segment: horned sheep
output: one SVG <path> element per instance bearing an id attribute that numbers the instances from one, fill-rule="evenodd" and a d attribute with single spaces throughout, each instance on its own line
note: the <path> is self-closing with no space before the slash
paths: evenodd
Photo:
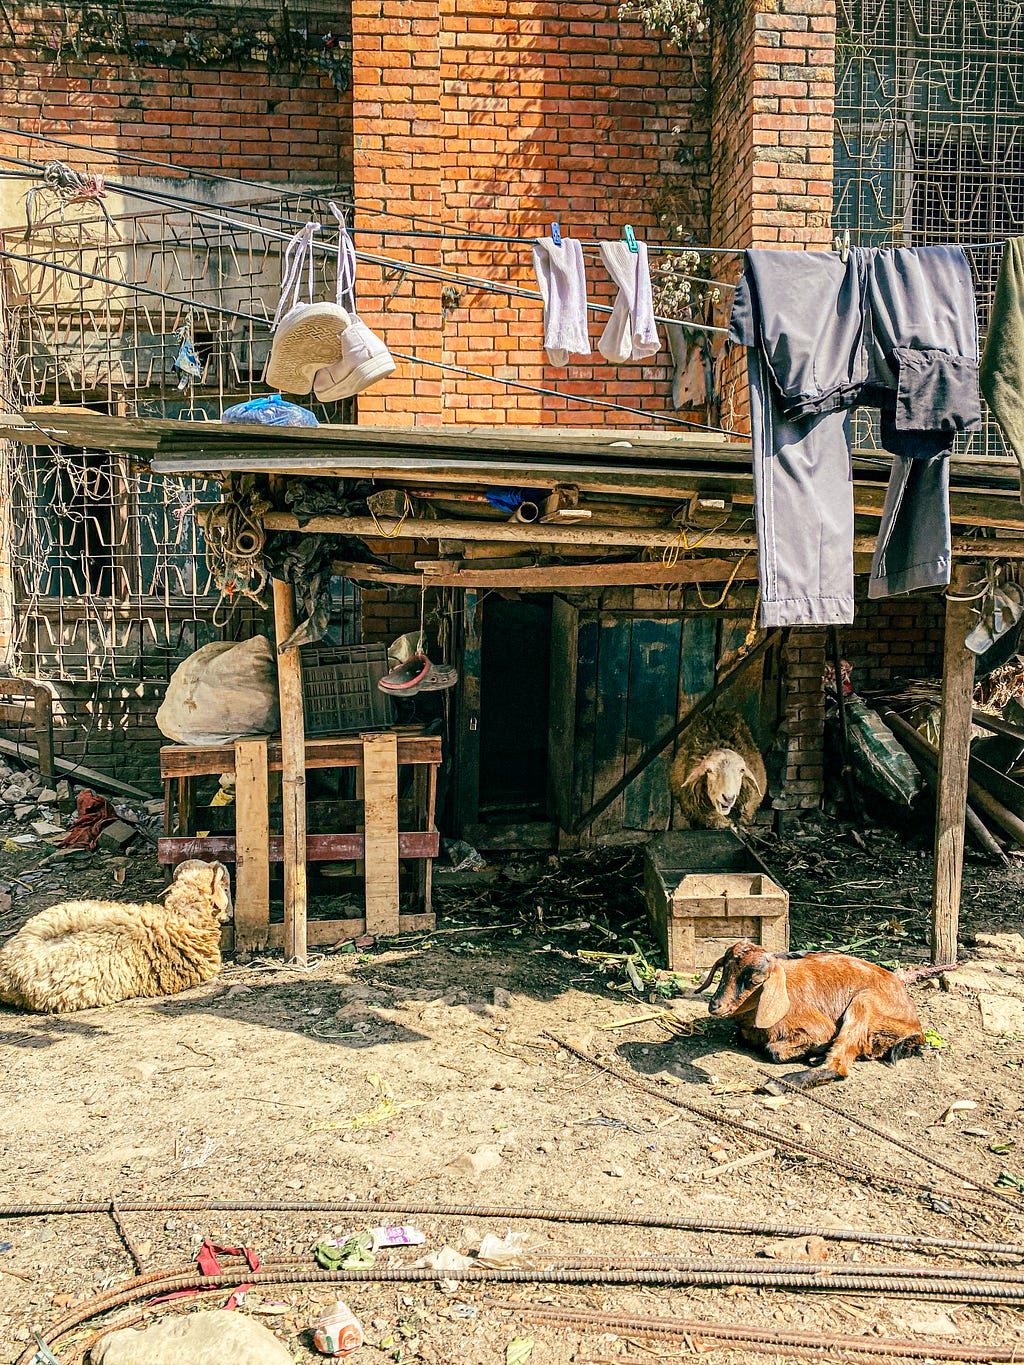
<path id="1" fill-rule="evenodd" d="M 696 719 L 684 732 L 670 774 L 670 783 L 684 827 L 726 829 L 737 819 L 743 824 L 751 821 L 765 794 L 767 781 L 764 763 L 747 725 L 738 714 L 712 712 Z"/>
<path id="2" fill-rule="evenodd" d="M 0 951 L 0 1001 L 25 1010 L 60 1013 L 101 1006 L 136 997 L 155 997 L 175 994 L 213 978 L 221 968 L 220 924 L 231 917 L 229 872 L 221 863 L 187 859 L 176 868 L 173 881 L 164 896 L 164 903 L 131 904 L 91 900 L 71 901 L 52 906 L 31 918 Z"/>

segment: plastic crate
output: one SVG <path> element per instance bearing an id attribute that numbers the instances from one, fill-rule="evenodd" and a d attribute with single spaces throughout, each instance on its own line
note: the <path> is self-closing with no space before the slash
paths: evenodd
<path id="1" fill-rule="evenodd" d="M 302 649 L 305 733 L 310 736 L 387 728 L 393 721 L 393 699 L 378 689 L 377 683 L 389 670 L 386 648 L 382 645 L 353 646 Z"/>

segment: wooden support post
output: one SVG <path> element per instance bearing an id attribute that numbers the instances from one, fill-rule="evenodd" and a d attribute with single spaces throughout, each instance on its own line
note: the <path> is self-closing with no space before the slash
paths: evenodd
<path id="1" fill-rule="evenodd" d="M 941 707 L 941 724 L 937 798 L 932 911 L 932 960 L 935 964 L 954 962 L 957 956 L 959 913 L 962 883 L 965 820 L 967 800 L 975 657 L 963 644 L 971 623 L 970 603 L 959 599 L 966 594 L 970 578 L 969 569 L 960 565 L 954 572 L 946 605 Z"/>
<path id="2" fill-rule="evenodd" d="M 268 763 L 268 743 L 266 738 L 235 741 L 236 836 L 234 931 L 234 950 L 236 954 L 264 948 L 269 938 L 270 902 Z"/>
<path id="3" fill-rule="evenodd" d="M 282 786 L 284 857 L 284 952 L 286 960 L 306 963 L 306 941 L 307 885 L 306 862 L 305 746 L 300 650 L 294 648 L 277 655 L 282 754 Z M 278 647 L 295 629 L 295 603 L 293 585 L 274 579 L 273 584 L 275 628 Z"/>
<path id="4" fill-rule="evenodd" d="M 366 933 L 377 936 L 398 934 L 399 930 L 399 868 L 397 736 L 392 732 L 362 734 L 364 801 L 365 915 Z"/>
<path id="5" fill-rule="evenodd" d="M 39 770 L 42 777 L 49 780 L 55 776 L 52 710 L 52 695 L 47 688 L 40 686 L 35 688 L 34 697 L 34 735 L 39 757 Z"/>
<path id="6" fill-rule="evenodd" d="M 430 832 L 434 831 L 437 779 L 437 768 L 433 765 L 417 765 L 414 771 L 414 823 L 416 827 Z M 415 871 L 418 903 L 417 912 L 430 914 L 432 902 L 432 859 L 426 858 L 417 862 Z"/>

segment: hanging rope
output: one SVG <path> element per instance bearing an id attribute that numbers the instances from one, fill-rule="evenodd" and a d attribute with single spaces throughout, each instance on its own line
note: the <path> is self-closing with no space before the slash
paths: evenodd
<path id="1" fill-rule="evenodd" d="M 63 223 L 65 207 L 71 204 L 89 202 L 98 204 L 108 225 L 113 227 L 113 221 L 103 201 L 106 195 L 103 176 L 99 174 L 88 175 L 81 173 L 59 160 L 52 160 L 45 163 L 42 172 L 43 184 L 32 187 L 25 196 L 26 208 L 26 237 L 31 237 L 33 230 L 33 211 L 36 199 L 41 194 L 49 194 L 57 197 Z"/>
<path id="2" fill-rule="evenodd" d="M 263 559 L 266 540 L 262 517 L 271 505 L 242 482 L 241 486 L 231 488 L 227 497 L 205 521 L 206 564 L 219 595 L 210 621 L 218 627 L 224 626 L 239 597 L 247 599 L 263 610 L 268 606 L 262 596 L 269 578 Z M 221 607 L 226 600 L 228 609 L 222 617 Z"/>

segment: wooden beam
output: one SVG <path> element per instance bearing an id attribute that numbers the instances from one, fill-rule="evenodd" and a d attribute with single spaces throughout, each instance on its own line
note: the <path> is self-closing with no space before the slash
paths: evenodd
<path id="1" fill-rule="evenodd" d="M 467 569 L 436 571 L 423 565 L 423 583 L 429 586 L 491 588 L 553 589 L 575 587 L 626 586 L 651 584 L 669 587 L 680 584 L 721 582 L 733 578 L 746 581 L 756 579 L 758 573 L 756 560 L 752 555 L 746 564 L 719 558 L 679 559 L 673 564 L 658 562 L 630 563 L 601 563 L 541 566 L 526 568 L 489 570 Z"/>
<path id="2" fill-rule="evenodd" d="M 158 855 L 162 865 L 174 865 L 188 858 L 215 858 L 228 864 L 236 861 L 236 837 L 232 835 L 208 835 L 203 837 L 195 836 L 169 836 L 158 839 Z M 340 861 L 357 862 L 365 857 L 364 835 L 359 832 L 333 834 L 307 835 L 307 862 L 314 863 L 320 861 Z M 401 831 L 398 836 L 399 859 L 428 860 L 438 856 L 440 836 L 436 830 Z M 269 863 L 282 863 L 284 858 L 284 841 L 281 835 L 270 835 L 267 841 Z"/>
<path id="3" fill-rule="evenodd" d="M 284 948 L 286 960 L 305 964 L 307 959 L 306 930 L 307 904 L 305 774 L 305 743 L 300 649 L 293 648 L 276 655 L 280 706 L 284 861 Z M 294 590 L 291 584 L 273 579 L 275 631 L 278 648 L 293 633 L 296 623 Z"/>
<path id="4" fill-rule="evenodd" d="M 267 738 L 239 740 L 235 742 L 236 839 L 235 868 L 234 946 L 236 951 L 249 952 L 266 947 L 270 921 L 270 867 Z"/>
<path id="5" fill-rule="evenodd" d="M 474 522 L 470 520 L 406 518 L 401 524 L 402 537 L 428 540 L 455 539 L 527 544 L 538 542 L 547 544 L 621 546 L 654 549 L 683 547 L 677 529 L 545 525 L 521 523 Z M 344 534 L 366 539 L 380 539 L 380 526 L 372 518 L 331 515 L 315 517 L 300 525 L 293 513 L 269 512 L 264 516 L 265 529 L 320 534 Z M 959 559 L 1024 559 L 1024 538 L 986 539 L 958 538 L 953 541 L 953 552 Z M 757 545 L 755 533 L 696 533 L 693 545 L 707 551 L 756 551 Z M 854 541 L 854 552 L 871 553 L 876 549 L 874 536 L 857 536 Z M 203 522 L 217 515 L 216 505 L 208 513 L 197 512 Z"/>
<path id="6" fill-rule="evenodd" d="M 968 791 L 975 657 L 963 644 L 971 624 L 970 602 L 959 600 L 966 594 L 971 576 L 962 564 L 955 569 L 946 603 L 941 708 L 941 722 L 936 817 L 932 909 L 932 961 L 937 964 L 957 960 L 959 914 L 962 886 L 965 818 Z"/>
<path id="7" fill-rule="evenodd" d="M 166 779 L 219 774 L 234 771 L 234 745 L 204 747 L 194 746 L 165 745 L 160 748 L 161 776 Z M 358 736 L 325 736 L 308 738 L 305 743 L 305 770 L 340 767 L 359 767 L 362 762 L 362 747 Z M 398 764 L 441 764 L 441 738 L 435 735 L 398 733 Z M 281 771 L 283 763 L 282 741 L 272 737 L 268 743 L 268 759 L 271 772 Z M 125 789 L 144 797 L 148 794 Z"/>
<path id="8" fill-rule="evenodd" d="M 377 936 L 398 933 L 400 907 L 399 890 L 399 856 L 397 783 L 398 773 L 396 735 L 392 732 L 362 734 L 363 751 L 365 882 L 365 904 L 366 932 Z"/>
<path id="9" fill-rule="evenodd" d="M 347 919 L 343 920 L 310 920 L 307 928 L 309 947 L 320 947 L 329 946 L 359 937 L 368 932 L 362 919 Z M 401 915 L 395 934 L 429 932 L 435 928 L 434 914 L 413 913 Z M 283 947 L 283 925 L 274 923 L 270 927 L 269 945 L 272 949 Z"/>

